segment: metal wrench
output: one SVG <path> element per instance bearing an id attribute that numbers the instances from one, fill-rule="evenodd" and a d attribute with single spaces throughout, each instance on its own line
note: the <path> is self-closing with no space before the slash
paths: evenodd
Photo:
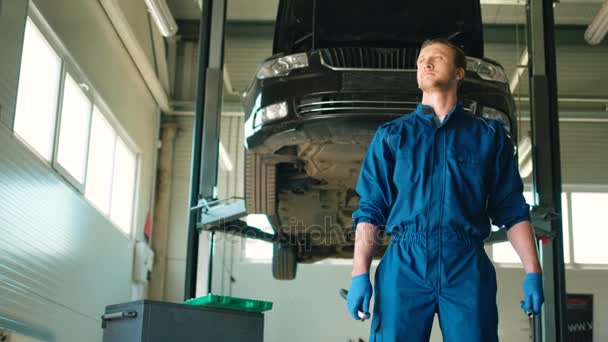
<path id="1" fill-rule="evenodd" d="M 368 313 L 363 313 L 362 311 L 358 310 L 358 316 L 360 320 L 362 322 L 371 317 L 372 316 Z M 340 289 L 339 294 L 345 301 L 347 299 L 348 291 L 345 289 Z"/>

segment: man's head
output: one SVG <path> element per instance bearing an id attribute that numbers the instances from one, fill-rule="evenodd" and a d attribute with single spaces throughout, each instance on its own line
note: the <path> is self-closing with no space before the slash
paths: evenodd
<path id="1" fill-rule="evenodd" d="M 426 92 L 437 90 L 443 91 L 457 88 L 458 82 L 464 78 L 466 67 L 466 55 L 460 48 L 447 40 L 443 39 L 426 40 L 422 45 L 420 51 L 417 61 L 417 79 L 419 88 Z"/>

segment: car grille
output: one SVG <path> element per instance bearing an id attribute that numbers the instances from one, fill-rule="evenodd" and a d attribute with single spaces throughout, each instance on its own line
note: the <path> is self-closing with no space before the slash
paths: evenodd
<path id="1" fill-rule="evenodd" d="M 340 48 L 328 48 L 320 49 L 321 61 L 324 65 L 335 68 L 360 69 L 376 69 L 395 70 L 416 69 L 416 60 L 419 52 L 419 48 L 364 48 L 358 47 L 354 48 L 348 47 Z"/>
<path id="2" fill-rule="evenodd" d="M 398 96 L 363 96 L 360 94 L 334 94 L 332 95 L 317 95 L 305 97 L 296 102 L 296 106 L 297 114 L 301 116 L 316 115 L 330 115 L 334 114 L 339 115 L 343 114 L 367 116 L 368 115 L 405 115 L 415 110 L 418 102 L 407 101 Z"/>

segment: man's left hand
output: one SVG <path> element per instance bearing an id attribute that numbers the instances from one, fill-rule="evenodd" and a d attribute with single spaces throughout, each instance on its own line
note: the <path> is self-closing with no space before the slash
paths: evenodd
<path id="1" fill-rule="evenodd" d="M 544 298 L 542 282 L 542 274 L 538 273 L 528 273 L 526 276 L 522 286 L 524 296 L 524 300 L 521 301 L 521 307 L 526 314 L 532 313 L 534 315 L 539 315 L 541 307 L 544 301 Z"/>

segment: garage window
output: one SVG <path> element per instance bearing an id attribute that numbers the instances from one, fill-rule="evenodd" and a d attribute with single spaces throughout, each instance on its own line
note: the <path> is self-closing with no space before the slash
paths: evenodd
<path id="1" fill-rule="evenodd" d="M 572 190 L 581 187 L 569 186 L 570 191 L 562 193 L 562 216 L 564 251 L 564 262 L 573 266 L 581 265 L 586 266 L 603 266 L 608 265 L 608 254 L 603 246 L 603 242 L 608 236 L 608 226 L 602 215 L 608 201 L 608 192 L 585 192 Z M 498 263 L 519 264 L 520 260 L 509 241 L 492 245 L 493 260 Z M 530 193 L 526 193 L 527 200 L 531 202 Z"/>
<path id="2" fill-rule="evenodd" d="M 578 264 L 595 264 L 608 265 L 608 254 L 606 251 L 605 242 L 608 237 L 608 223 L 606 222 L 605 215 L 606 206 L 608 202 L 608 192 L 575 192 L 571 193 L 572 207 L 573 247 L 574 255 L 574 262 Z"/>
<path id="3" fill-rule="evenodd" d="M 109 215 L 110 211 L 110 203 L 112 191 L 112 179 L 114 167 L 114 154 L 116 143 L 116 134 L 114 130 L 97 107 L 93 110 L 90 139 L 87 178 L 85 194 L 92 204 L 98 208 L 104 215 Z"/>
<path id="4" fill-rule="evenodd" d="M 14 128 L 15 135 L 39 155 L 74 188 L 83 193 L 87 200 L 128 236 L 131 232 L 134 213 L 138 166 L 137 153 L 127 136 L 119 133 L 118 125 L 113 125 L 108 110 L 103 110 L 101 98 L 90 85 L 76 64 L 58 41 L 46 37 L 53 37 L 51 30 L 35 18 L 27 17 L 20 70 Z"/>
<path id="5" fill-rule="evenodd" d="M 84 184 L 86 158 L 89 136 L 89 129 L 92 105 L 91 101 L 69 73 L 66 74 L 63 91 L 60 121 L 59 128 L 59 138 L 57 154 L 57 162 L 79 185 Z"/>
<path id="6" fill-rule="evenodd" d="M 61 60 L 33 22 L 28 18 L 26 22 L 22 55 L 20 70 L 14 127 L 14 132 L 37 153 L 47 161 L 51 161 L 58 95 L 61 71 Z"/>
<path id="7" fill-rule="evenodd" d="M 127 146 L 121 138 L 117 138 L 116 142 L 113 174 L 110 219 L 124 232 L 129 234 L 131 230 L 131 224 L 133 213 L 134 195 L 135 191 L 136 165 L 136 155 Z"/>

